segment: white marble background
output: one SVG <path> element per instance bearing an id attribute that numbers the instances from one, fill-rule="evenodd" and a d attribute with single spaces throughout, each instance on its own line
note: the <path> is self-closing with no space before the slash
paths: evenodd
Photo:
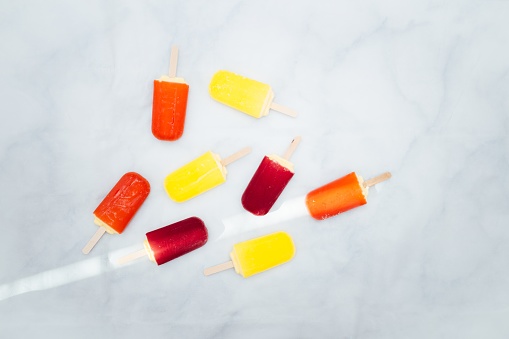
<path id="1" fill-rule="evenodd" d="M 509 2 L 488 0 L 244 1 L 0 1 L 0 214 L 0 338 L 509 338 Z M 304 138 L 293 158 L 297 172 L 275 207 L 353 170 L 367 178 L 389 170 L 394 177 L 371 192 L 368 205 L 321 222 L 304 215 L 219 239 L 225 220 L 243 213 L 239 196 L 265 153 L 282 153 L 295 134 Z M 107 259 L 141 246 L 145 232 L 192 215 L 202 218 L 209 227 L 210 240 L 202 249 L 159 267 L 145 259 L 123 268 L 115 268 Z M 88 257 L 80 251 L 96 229 L 91 212 L 124 172 L 137 171 L 152 183 L 151 195 L 122 236 L 106 235 Z M 206 89 L 214 71 L 224 68 L 272 84 L 278 102 L 295 108 L 301 114 L 296 120 L 274 113 L 258 121 L 211 100 Z M 191 85 L 184 138 L 174 143 L 160 142 L 150 134 L 152 81 L 167 71 L 171 44 L 180 45 L 179 74 Z M 229 167 L 228 183 L 182 205 L 168 200 L 161 185 L 165 175 L 209 149 L 225 156 L 246 145 L 253 146 L 253 154 Z M 225 261 L 234 243 L 279 229 L 292 234 L 298 251 L 292 262 L 246 280 L 231 271 L 204 278 L 202 268 Z"/>

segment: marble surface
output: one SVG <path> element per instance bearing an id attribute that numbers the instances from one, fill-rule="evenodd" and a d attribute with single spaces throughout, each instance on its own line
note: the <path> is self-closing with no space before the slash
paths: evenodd
<path id="1" fill-rule="evenodd" d="M 0 115 L 0 211 L 2 218 L 0 244 L 0 338 L 509 338 L 509 294 L 509 2 L 485 0 L 249 1 L 5 1 L 0 2 Z M 151 181 L 152 193 L 122 236 L 106 235 L 87 257 L 80 250 L 96 230 L 91 213 L 123 172 L 137 171 Z M 141 248 L 145 232 L 193 215 L 203 218 L 209 229 L 209 242 L 199 250 L 159 267 L 145 259 L 119 268 L 111 260 L 129 251 Z M 170 45 L 180 45 L 178 72 L 191 85 L 185 134 L 178 142 L 160 142 L 150 132 L 153 79 L 167 73 Z M 224 68 L 271 84 L 278 102 L 296 109 L 300 114 L 295 120 L 274 112 L 259 121 L 211 100 L 207 87 L 214 72 Z M 234 243 L 282 229 L 292 235 L 298 252 L 290 263 L 245 280 L 231 270 L 209 277 L 202 276 L 203 268 L 226 261 Z M 162 188 L 164 176 L 209 149 L 225 157 L 245 145 L 254 148 L 252 154 L 230 166 L 227 183 L 182 205 L 172 202 Z M 274 216 L 258 219 L 245 214 L 239 200 L 264 153 L 282 153 L 296 134 L 304 138 L 293 158 L 296 174 L 274 207 Z M 369 204 L 327 220 L 317 222 L 301 211 L 303 194 L 353 170 L 367 178 L 389 170 L 394 178 L 370 191 Z"/>

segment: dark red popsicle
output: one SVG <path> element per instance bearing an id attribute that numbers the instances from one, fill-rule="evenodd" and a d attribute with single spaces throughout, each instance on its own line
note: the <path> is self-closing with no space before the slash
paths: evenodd
<path id="1" fill-rule="evenodd" d="M 292 141 L 282 158 L 276 155 L 265 156 L 256 171 L 243 194 L 241 201 L 244 208 L 248 211 L 255 215 L 261 216 L 267 214 L 270 210 L 294 174 L 293 165 L 289 160 L 301 140 L 301 136 L 297 136 Z"/>
<path id="2" fill-rule="evenodd" d="M 191 217 L 147 233 L 146 235 L 148 246 L 149 258 L 154 260 L 158 265 L 161 265 L 203 246 L 208 241 L 208 231 L 203 221 L 196 217 Z"/>
<path id="3" fill-rule="evenodd" d="M 276 158 L 282 159 L 276 156 L 272 156 L 272 159 L 267 156 L 265 156 L 259 166 L 243 194 L 241 199 L 243 207 L 248 211 L 259 216 L 267 214 L 270 210 L 294 174 L 292 170 L 275 160 Z"/>

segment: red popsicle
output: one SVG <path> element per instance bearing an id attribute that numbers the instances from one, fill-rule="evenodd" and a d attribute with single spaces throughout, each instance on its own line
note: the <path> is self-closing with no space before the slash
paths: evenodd
<path id="1" fill-rule="evenodd" d="M 164 75 L 159 79 L 154 81 L 152 120 L 152 132 L 155 137 L 161 140 L 170 141 L 175 141 L 183 135 L 186 113 L 189 85 L 185 83 L 184 78 L 176 78 L 176 71 L 178 56 L 178 48 L 174 45 L 171 51 L 169 76 Z"/>
<path id="2" fill-rule="evenodd" d="M 138 251 L 130 254 L 119 259 L 118 263 L 123 264 L 133 260 L 144 256 L 148 256 L 150 260 L 160 265 L 172 260 L 203 246 L 208 241 L 208 231 L 203 221 L 196 217 L 191 217 L 180 221 L 146 233 L 146 239 L 144 242 L 144 249 Z"/>
<path id="3" fill-rule="evenodd" d="M 276 155 L 265 156 L 256 171 L 244 192 L 241 199 L 242 204 L 245 209 L 255 215 L 261 216 L 268 213 L 294 174 L 293 165 L 289 160 L 300 141 L 302 137 L 298 136 L 292 142 L 286 153 L 282 158 Z"/>
<path id="4" fill-rule="evenodd" d="M 93 213 L 95 218 L 94 223 L 100 227 L 81 252 L 88 254 L 105 232 L 112 234 L 116 233 L 121 234 L 127 226 L 130 221 L 146 199 L 150 192 L 150 185 L 146 179 L 139 174 L 134 172 L 125 173 L 95 210 Z"/>

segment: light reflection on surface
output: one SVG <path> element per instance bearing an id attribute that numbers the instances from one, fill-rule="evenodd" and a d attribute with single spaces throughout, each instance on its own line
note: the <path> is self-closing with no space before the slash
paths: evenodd
<path id="1" fill-rule="evenodd" d="M 99 275 L 115 269 L 135 263 L 134 261 L 120 266 L 115 262 L 122 256 L 136 250 L 140 249 L 141 245 L 135 245 L 112 252 L 105 255 L 97 256 L 75 263 L 43 272 L 8 283 L 0 285 L 0 301 L 29 292 L 45 290 L 57 287 Z"/>
<path id="2" fill-rule="evenodd" d="M 308 215 L 307 208 L 305 204 L 305 196 L 300 196 L 282 204 L 280 208 L 263 216 L 256 216 L 246 211 L 242 213 L 223 219 L 224 230 L 217 240 L 222 240 L 235 235 L 255 230 L 293 219 Z"/>

